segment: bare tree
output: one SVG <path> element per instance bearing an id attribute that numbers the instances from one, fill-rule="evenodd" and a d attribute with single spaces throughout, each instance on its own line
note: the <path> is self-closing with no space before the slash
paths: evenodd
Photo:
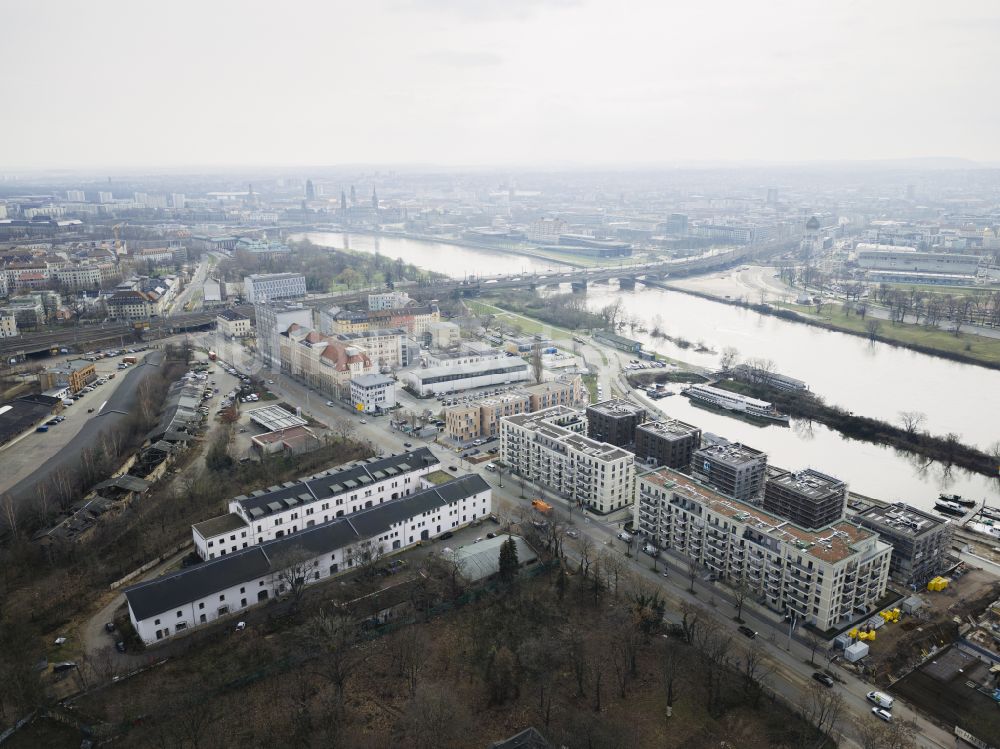
<path id="1" fill-rule="evenodd" d="M 927 414 L 917 411 L 905 411 L 899 413 L 900 419 L 907 434 L 911 436 L 914 436 L 927 419 Z"/>
<path id="2" fill-rule="evenodd" d="M 680 685 L 688 682 L 685 677 L 686 655 L 686 650 L 674 642 L 668 642 L 664 648 L 661 660 L 661 672 L 666 701 L 666 715 L 668 719 L 672 717 L 674 704 L 678 696 Z"/>
<path id="3" fill-rule="evenodd" d="M 687 573 L 689 580 L 689 585 L 688 592 L 695 593 L 694 583 L 700 569 L 698 562 L 693 557 L 689 557 L 687 564 Z"/>
<path id="4" fill-rule="evenodd" d="M 530 364 L 535 383 L 543 383 L 544 371 L 542 349 L 542 344 L 536 341 L 532 346 L 530 358 Z"/>
<path id="5" fill-rule="evenodd" d="M 414 626 L 407 626 L 398 631 L 391 639 L 388 644 L 393 660 L 397 668 L 397 675 L 405 679 L 411 698 L 416 694 L 419 676 L 427 660 L 429 654 L 428 643 L 421 630 Z"/>
<path id="6" fill-rule="evenodd" d="M 307 622 L 305 629 L 305 637 L 318 651 L 320 655 L 316 662 L 316 673 L 334 687 L 335 703 L 339 711 L 343 711 L 345 703 L 345 689 L 347 681 L 366 661 L 368 657 L 367 651 L 355 646 L 359 632 L 358 624 L 347 613 L 322 611 Z"/>
<path id="7" fill-rule="evenodd" d="M 842 695 L 836 691 L 815 683 L 808 686 L 806 692 L 806 703 L 804 707 L 804 716 L 815 728 L 818 734 L 815 744 L 817 749 L 825 744 L 828 736 L 832 735 L 844 711 L 845 705 Z"/>
<path id="8" fill-rule="evenodd" d="M 742 664 L 743 686 L 744 694 L 749 704 L 755 708 L 759 705 L 760 698 L 763 694 L 767 679 L 773 671 L 757 643 L 752 643 L 744 655 Z"/>
<path id="9" fill-rule="evenodd" d="M 753 592 L 753 588 L 745 577 L 745 573 L 741 573 L 740 577 L 736 580 L 732 587 L 736 612 L 735 620 L 741 624 L 743 623 L 742 612 L 745 603 L 747 599 Z"/>
<path id="10" fill-rule="evenodd" d="M 313 572 L 313 566 L 310 562 L 309 553 L 302 550 L 291 550 L 273 559 L 273 565 L 278 568 L 277 579 L 279 583 L 279 592 L 286 592 L 290 595 L 293 609 L 297 607 L 301 599 L 308 581 L 308 576 Z"/>
<path id="11" fill-rule="evenodd" d="M 806 641 L 810 648 L 810 665 L 815 666 L 814 662 L 815 654 L 821 645 L 825 644 L 825 642 L 818 632 L 810 627 L 806 627 L 804 630 Z"/>
<path id="12" fill-rule="evenodd" d="M 869 342 L 874 343 L 877 341 L 881 326 L 880 320 L 875 319 L 867 320 L 866 327 Z"/>
<path id="13" fill-rule="evenodd" d="M 409 704 L 399 725 L 397 735 L 393 740 L 393 745 L 412 747 L 416 749 L 435 749 L 441 746 L 459 745 L 463 743 L 462 739 L 468 736 L 472 721 L 464 701 L 455 699 L 452 685 L 428 683 L 420 686 Z"/>
<path id="14" fill-rule="evenodd" d="M 727 372 L 731 371 L 738 361 L 739 357 L 739 351 L 734 347 L 728 346 L 723 349 L 720 358 L 720 368 L 723 372 Z"/>

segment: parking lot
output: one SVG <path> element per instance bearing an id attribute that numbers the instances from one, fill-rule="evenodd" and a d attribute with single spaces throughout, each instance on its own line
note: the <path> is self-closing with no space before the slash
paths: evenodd
<path id="1" fill-rule="evenodd" d="M 45 425 L 49 428 L 44 432 L 34 431 L 15 441 L 4 446 L 0 453 L 3 457 L 4 470 L 0 476 L 0 492 L 8 489 L 27 476 L 71 441 L 89 420 L 99 416 L 104 406 L 123 381 L 128 369 L 119 369 L 123 356 L 142 356 L 146 353 L 126 354 L 98 359 L 94 362 L 98 381 L 103 380 L 103 384 L 94 384 L 91 390 L 81 392 L 71 405 L 65 406 L 59 416 L 61 420 L 53 424 L 51 418 Z M 75 355 L 51 361 L 52 366 L 70 359 L 83 358 Z"/>

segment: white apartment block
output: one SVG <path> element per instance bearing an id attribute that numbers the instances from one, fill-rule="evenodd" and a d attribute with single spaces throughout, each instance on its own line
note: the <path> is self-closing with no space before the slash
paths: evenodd
<path id="1" fill-rule="evenodd" d="M 68 265 L 54 270 L 53 274 L 58 282 L 63 286 L 69 289 L 91 289 L 99 287 L 102 280 L 102 273 L 100 267 L 93 265 Z"/>
<path id="2" fill-rule="evenodd" d="M 411 300 L 408 294 L 402 291 L 391 291 L 389 292 L 368 294 L 368 310 L 375 311 L 398 308 L 406 306 Z"/>
<path id="3" fill-rule="evenodd" d="M 306 295 L 305 275 L 293 273 L 278 273 L 276 274 L 254 274 L 244 278 L 244 297 L 248 303 L 265 303 L 280 299 L 302 298 Z"/>
<path id="4" fill-rule="evenodd" d="M 17 337 L 19 334 L 15 315 L 0 314 L 0 338 Z"/>
<path id="5" fill-rule="evenodd" d="M 429 449 L 421 448 L 411 452 L 358 462 L 328 470 L 314 476 L 236 497 L 229 502 L 229 513 L 192 526 L 195 550 L 201 558 L 207 560 L 233 553 L 245 548 L 301 531 L 306 528 L 411 494 L 424 487 L 419 479 L 440 467 L 440 463 Z"/>
<path id="6" fill-rule="evenodd" d="M 327 330 L 321 331 L 347 346 L 352 346 L 364 350 L 377 368 L 387 368 L 395 369 L 409 365 L 409 348 L 406 343 L 406 331 L 400 328 L 394 329 L 380 329 L 354 333 L 339 333 L 335 334 Z"/>
<path id="7" fill-rule="evenodd" d="M 451 393 L 456 391 L 488 386 L 505 385 L 527 381 L 530 377 L 528 363 L 518 357 L 497 357 L 491 356 L 486 358 L 478 357 L 463 357 L 471 360 L 465 363 L 457 364 L 445 363 L 420 369 L 414 369 L 402 375 L 403 379 L 419 397 Z"/>
<path id="8" fill-rule="evenodd" d="M 810 623 L 822 631 L 852 623 L 875 611 L 876 605 L 886 594 L 892 546 L 880 540 L 878 534 L 847 521 L 839 521 L 818 530 L 806 530 L 755 506 L 724 495 L 686 475 L 669 468 L 661 468 L 637 477 L 634 523 L 641 537 L 659 548 L 673 550 L 694 560 L 730 585 L 745 579 L 756 597 L 777 612 L 795 615 L 799 624 Z"/>
<path id="9" fill-rule="evenodd" d="M 485 517 L 491 512 L 491 488 L 479 475 L 467 475 L 321 524 L 168 574 L 126 589 L 125 594 L 133 627 L 145 643 L 152 644 L 287 593 L 291 579 L 310 584 L 338 575 L 383 554 L 393 554 Z"/>
<path id="10" fill-rule="evenodd" d="M 500 421 L 501 458 L 511 471 L 573 502 L 602 514 L 630 505 L 633 500 L 635 476 L 634 455 L 618 447 L 585 437 L 586 419 L 582 413 L 563 406 L 558 406 L 533 413 L 504 417 Z"/>
<path id="11" fill-rule="evenodd" d="M 394 379 L 378 373 L 371 373 L 352 378 L 350 384 L 351 401 L 357 411 L 368 414 L 382 413 L 396 406 L 395 388 L 396 383 Z"/>

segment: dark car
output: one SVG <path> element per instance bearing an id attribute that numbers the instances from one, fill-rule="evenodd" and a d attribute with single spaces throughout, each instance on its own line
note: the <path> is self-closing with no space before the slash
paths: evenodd
<path id="1" fill-rule="evenodd" d="M 751 639 L 757 638 L 757 632 L 745 625 L 741 625 L 738 627 L 738 631 L 745 636 Z"/>
<path id="2" fill-rule="evenodd" d="M 450 531 L 446 531 L 448 532 L 443 533 L 439 538 L 443 540 L 451 539 L 454 535 L 454 533 Z"/>
<path id="3" fill-rule="evenodd" d="M 412 443 L 408 442 L 404 442 L 403 445 L 404 447 L 408 448 L 412 448 Z"/>
<path id="4" fill-rule="evenodd" d="M 127 652 L 126 651 L 126 645 L 124 641 L 118 641 L 116 644 L 116 648 L 118 652 L 123 653 Z"/>
<path id="5" fill-rule="evenodd" d="M 496 536 L 497 535 L 493 532 L 489 532 L 486 534 L 486 538 L 491 539 L 495 538 Z"/>
<path id="6" fill-rule="evenodd" d="M 450 471 L 456 471 L 459 469 L 455 466 L 450 466 L 448 467 Z"/>
<path id="7" fill-rule="evenodd" d="M 834 679 L 830 675 L 820 672 L 814 672 L 811 677 L 818 682 L 828 687 L 834 686 Z"/>
<path id="8" fill-rule="evenodd" d="M 89 408 L 88 411 L 88 413 L 92 413 L 96 410 L 93 408 Z"/>
<path id="9" fill-rule="evenodd" d="M 107 622 L 105 625 L 105 630 L 110 633 L 115 631 L 115 626 L 114 622 Z"/>

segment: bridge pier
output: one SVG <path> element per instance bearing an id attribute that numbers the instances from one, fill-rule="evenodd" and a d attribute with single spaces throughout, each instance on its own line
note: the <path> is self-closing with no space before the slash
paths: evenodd
<path id="1" fill-rule="evenodd" d="M 587 289 L 588 283 L 586 279 L 572 281 L 571 287 L 574 293 L 585 293 Z"/>
<path id="2" fill-rule="evenodd" d="M 622 277 L 617 280 L 619 280 L 619 288 L 625 290 L 634 290 L 636 285 L 636 277 Z"/>

